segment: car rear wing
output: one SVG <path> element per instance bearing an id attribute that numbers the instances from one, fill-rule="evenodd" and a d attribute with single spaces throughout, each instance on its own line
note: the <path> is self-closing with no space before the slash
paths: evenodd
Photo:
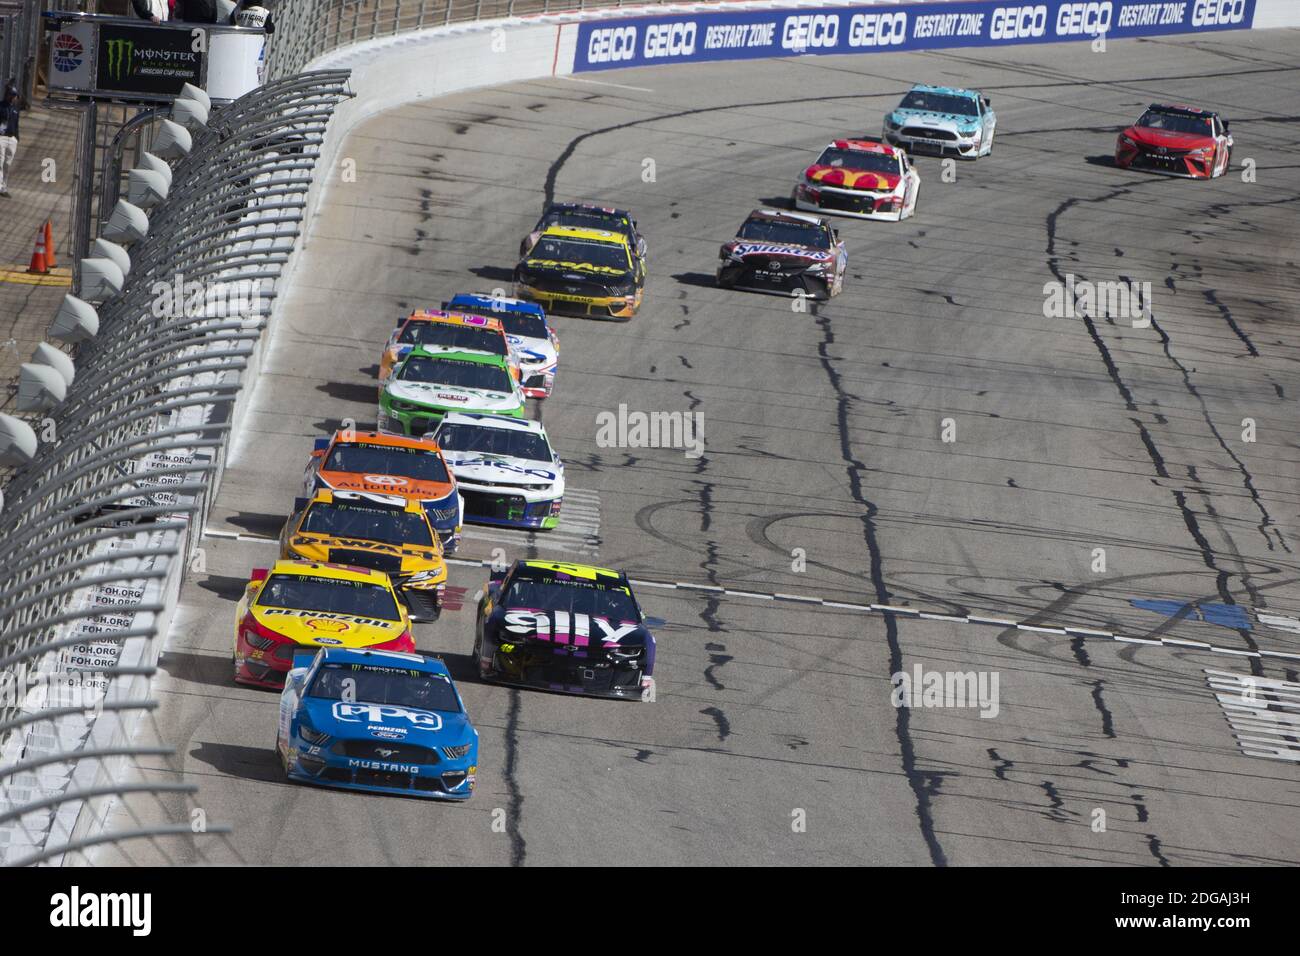
<path id="1" fill-rule="evenodd" d="M 297 647 L 294 651 L 291 663 L 291 669 L 295 669 L 310 668 L 316 657 L 323 649 L 318 647 Z"/>

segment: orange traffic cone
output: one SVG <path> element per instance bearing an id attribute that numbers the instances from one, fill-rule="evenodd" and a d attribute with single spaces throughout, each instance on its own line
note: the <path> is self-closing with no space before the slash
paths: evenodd
<path id="1" fill-rule="evenodd" d="M 34 250 L 27 273 L 44 275 L 49 273 L 46 258 L 45 236 L 43 228 L 38 229 Z"/>
<path id="2" fill-rule="evenodd" d="M 46 261 L 46 265 L 48 269 L 53 270 L 57 265 L 54 246 L 51 221 L 47 219 L 44 226 L 44 241 Z"/>

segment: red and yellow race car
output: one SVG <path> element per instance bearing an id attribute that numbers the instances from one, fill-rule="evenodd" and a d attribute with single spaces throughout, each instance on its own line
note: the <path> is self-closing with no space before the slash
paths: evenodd
<path id="1" fill-rule="evenodd" d="M 369 569 L 311 561 L 279 560 L 269 569 L 255 569 L 237 606 L 233 661 L 235 682 L 255 686 L 281 688 L 297 648 L 336 647 L 415 651 L 408 612 L 386 573 Z"/>
<path id="2" fill-rule="evenodd" d="M 463 516 L 463 504 L 455 479 L 436 442 L 429 438 L 410 437 L 375 431 L 338 430 L 331 438 L 317 439 L 305 472 L 303 495 L 307 499 L 323 488 L 394 496 L 417 502 L 424 510 L 442 542 L 444 552 L 454 551 L 459 546 Z"/>
<path id="3" fill-rule="evenodd" d="M 914 214 L 920 186 L 920 177 L 903 149 L 881 143 L 857 140 L 836 140 L 823 149 L 816 162 L 803 171 L 793 189 L 791 200 L 795 208 L 817 212 L 822 211 L 861 218 L 899 221 Z"/>

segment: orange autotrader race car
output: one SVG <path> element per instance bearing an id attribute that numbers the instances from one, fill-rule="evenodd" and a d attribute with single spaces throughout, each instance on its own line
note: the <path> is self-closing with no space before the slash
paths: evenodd
<path id="1" fill-rule="evenodd" d="M 321 562 L 282 559 L 269 568 L 255 569 L 235 612 L 234 681 L 255 686 L 281 687 L 292 665 L 294 652 L 300 648 L 337 647 L 415 651 L 408 610 L 395 592 L 389 576 L 381 571 Z"/>
<path id="2" fill-rule="evenodd" d="M 505 358 L 516 381 L 521 381 L 521 354 L 510 342 L 499 318 L 456 311 L 430 310 L 417 310 L 399 323 L 386 344 L 380 363 L 379 380 L 385 382 L 399 363 L 417 346 L 431 353 L 450 352 L 480 352 Z"/>
<path id="3" fill-rule="evenodd" d="M 437 443 L 430 438 L 416 438 L 375 431 L 361 432 L 339 429 L 331 438 L 317 438 L 304 475 L 303 497 L 310 498 L 319 490 L 330 489 L 397 496 L 420 503 L 441 540 L 445 551 L 452 552 L 459 546 L 463 516 L 463 504 L 454 475 L 449 469 Z"/>

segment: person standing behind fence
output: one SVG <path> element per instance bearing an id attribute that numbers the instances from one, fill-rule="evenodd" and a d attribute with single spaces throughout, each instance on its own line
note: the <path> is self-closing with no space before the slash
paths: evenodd
<path id="1" fill-rule="evenodd" d="M 15 158 L 19 139 L 19 100 L 17 85 L 10 80 L 5 89 L 3 100 L 0 104 L 0 197 L 8 198 L 10 194 L 8 190 L 7 179 L 8 172 Z"/>
<path id="2" fill-rule="evenodd" d="M 216 23 L 218 19 L 217 12 L 217 0 L 176 0 L 176 20 L 194 23 Z"/>
<path id="3" fill-rule="evenodd" d="M 240 0 L 236 7 L 231 13 L 229 21 L 232 25 L 264 29 L 265 33 L 269 35 L 274 33 L 274 24 L 269 10 L 257 0 Z"/>
<path id="4" fill-rule="evenodd" d="M 149 20 L 155 24 L 163 22 L 169 19 L 169 9 L 167 0 L 132 0 L 132 6 L 139 18 Z"/>

